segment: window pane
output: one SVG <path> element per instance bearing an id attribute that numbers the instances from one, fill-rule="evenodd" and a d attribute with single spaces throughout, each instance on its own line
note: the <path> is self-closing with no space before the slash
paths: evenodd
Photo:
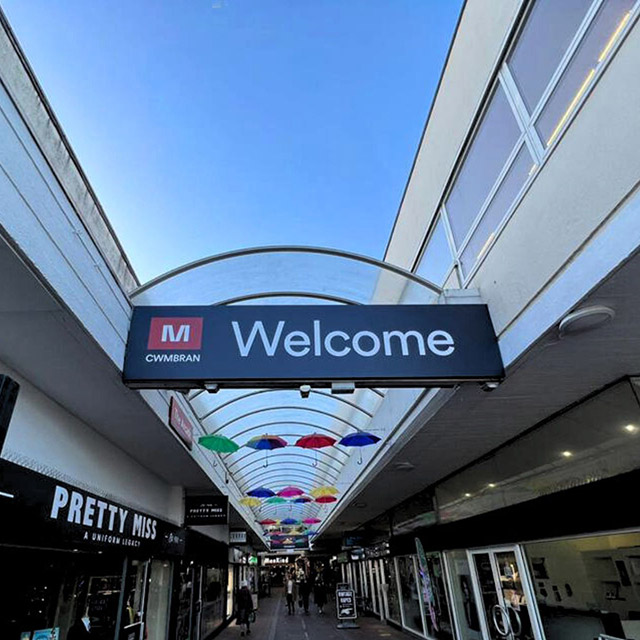
<path id="1" fill-rule="evenodd" d="M 400 607 L 398 595 L 394 558 L 388 558 L 383 560 L 388 573 L 387 582 L 387 592 L 388 614 L 389 619 L 398 623 L 401 621 Z"/>
<path id="2" fill-rule="evenodd" d="M 523 186 L 534 166 L 534 162 L 525 144 L 523 144 L 511 167 L 507 173 L 501 185 L 495 194 L 481 221 L 475 230 L 461 257 L 464 275 L 468 274 L 475 264 L 485 253 L 506 213 Z"/>
<path id="3" fill-rule="evenodd" d="M 404 617 L 404 622 L 406 627 L 421 634 L 423 633 L 422 617 L 419 600 L 420 595 L 414 569 L 413 560 L 413 556 L 401 556 L 397 558 L 398 568 L 398 573 L 401 591 L 401 600 Z"/>
<path id="4" fill-rule="evenodd" d="M 511 72 L 528 109 L 532 113 L 577 31 L 593 1 L 591 0 L 537 0 L 528 18 L 515 48 L 508 61 Z"/>
<path id="5" fill-rule="evenodd" d="M 520 131 L 503 89 L 498 85 L 461 168 L 446 202 L 446 207 L 456 246 L 459 247 L 495 182 L 520 135 Z"/>
<path id="6" fill-rule="evenodd" d="M 638 616 L 640 609 L 640 593 L 638 589 L 640 578 L 640 533 L 588 537 L 531 544 L 525 546 L 545 635 L 547 640 L 566 640 L 572 638 L 596 638 L 605 633 L 608 637 L 637 638 L 640 627 Z"/>
<path id="7" fill-rule="evenodd" d="M 440 217 L 428 242 L 417 270 L 417 274 L 435 284 L 442 285 L 445 278 L 452 264 L 452 256 L 447 239 L 442 218 Z"/>
<path id="8" fill-rule="evenodd" d="M 582 97 L 590 87 L 598 67 L 605 63 L 611 53 L 613 45 L 630 17 L 630 12 L 635 0 L 606 0 L 596 16 L 583 40 L 545 106 L 537 123 L 536 127 L 545 145 L 549 146 L 557 137 Z"/>
<path id="9" fill-rule="evenodd" d="M 456 604 L 455 608 L 460 636 L 460 640 L 482 640 L 480 621 L 473 589 L 471 572 L 465 551 L 454 551 L 447 553 L 447 557 L 451 578 L 451 585 L 452 597 Z"/>

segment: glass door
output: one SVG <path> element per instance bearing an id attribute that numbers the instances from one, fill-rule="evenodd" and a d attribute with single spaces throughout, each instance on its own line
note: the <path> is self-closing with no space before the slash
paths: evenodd
<path id="1" fill-rule="evenodd" d="M 525 564 L 519 549 L 515 547 L 508 548 L 477 550 L 469 552 L 469 563 L 472 569 L 474 588 L 481 615 L 481 623 L 484 640 L 543 640 L 536 605 L 532 595 Z"/>

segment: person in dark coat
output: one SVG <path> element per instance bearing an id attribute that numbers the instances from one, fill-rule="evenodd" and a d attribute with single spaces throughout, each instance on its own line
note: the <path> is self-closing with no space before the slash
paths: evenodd
<path id="1" fill-rule="evenodd" d="M 318 609 L 318 613 L 321 615 L 325 613 L 323 610 L 327 600 L 326 591 L 326 586 L 324 582 L 323 577 L 321 573 L 319 573 L 316 578 L 314 586 L 314 601 Z"/>
<path id="2" fill-rule="evenodd" d="M 88 617 L 84 619 L 82 616 L 78 616 L 75 622 L 69 629 L 67 635 L 67 640 L 89 640 L 93 637 L 89 630 Z"/>
<path id="3" fill-rule="evenodd" d="M 304 607 L 304 611 L 305 615 L 309 615 L 309 599 L 311 588 L 311 586 L 306 576 L 303 576 L 300 582 L 299 589 L 299 594 L 302 601 L 302 606 Z"/>
<path id="4" fill-rule="evenodd" d="M 236 624 L 241 626 L 241 636 L 250 635 L 250 616 L 253 611 L 253 601 L 252 596 L 246 581 L 243 581 L 237 597 L 237 606 L 238 610 Z"/>

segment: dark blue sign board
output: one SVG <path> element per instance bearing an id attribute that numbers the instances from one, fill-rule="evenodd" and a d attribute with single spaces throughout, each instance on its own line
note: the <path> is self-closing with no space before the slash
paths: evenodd
<path id="1" fill-rule="evenodd" d="M 202 387 L 205 382 L 227 387 L 291 387 L 307 384 L 317 387 L 329 386 L 336 381 L 349 381 L 360 387 L 379 386 L 387 387 L 440 386 L 462 381 L 491 381 L 503 379 L 504 371 L 495 335 L 486 305 L 394 305 L 348 306 L 339 305 L 279 306 L 135 307 L 133 314 L 125 358 L 124 379 L 129 386 L 139 388 L 181 388 Z"/>

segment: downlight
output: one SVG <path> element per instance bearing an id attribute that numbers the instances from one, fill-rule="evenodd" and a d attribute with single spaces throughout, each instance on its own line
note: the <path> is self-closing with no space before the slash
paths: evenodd
<path id="1" fill-rule="evenodd" d="M 561 337 L 580 333 L 592 330 L 604 325 L 612 320 L 615 316 L 615 311 L 607 306 L 599 305 L 579 309 L 566 315 L 559 323 L 559 332 Z"/>

